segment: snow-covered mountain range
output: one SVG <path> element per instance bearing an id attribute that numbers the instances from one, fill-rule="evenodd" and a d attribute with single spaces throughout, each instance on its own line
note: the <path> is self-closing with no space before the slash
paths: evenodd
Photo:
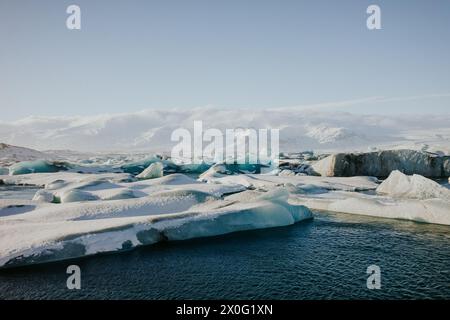
<path id="1" fill-rule="evenodd" d="M 164 152 L 170 151 L 176 143 L 170 141 L 171 133 L 178 128 L 192 129 L 195 120 L 203 120 L 204 129 L 217 128 L 224 131 L 231 128 L 280 129 L 280 150 L 287 152 L 303 150 L 326 151 L 365 151 L 380 148 L 399 148 L 422 149 L 432 151 L 441 151 L 448 154 L 450 150 L 450 114 L 434 115 L 369 115 L 340 112 L 321 112 L 291 108 L 267 109 L 222 109 L 206 107 L 190 109 L 147 110 L 139 112 L 92 116 L 52 117 L 38 117 L 34 116 L 11 122 L 0 122 L 0 141 L 10 144 L 24 146 L 40 150 L 63 149 L 86 151 L 135 151 L 140 150 Z"/>

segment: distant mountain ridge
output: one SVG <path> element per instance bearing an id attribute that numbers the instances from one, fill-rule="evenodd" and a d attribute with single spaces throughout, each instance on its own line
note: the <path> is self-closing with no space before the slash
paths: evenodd
<path id="1" fill-rule="evenodd" d="M 0 122 L 0 140 L 13 145 L 21 145 L 41 150 L 64 149 L 95 152 L 102 151 L 169 151 L 177 143 L 170 140 L 172 131 L 180 127 L 192 130 L 194 121 L 202 119 L 204 128 L 216 128 L 224 131 L 231 128 L 280 129 L 280 151 L 292 152 L 303 150 L 328 151 L 365 151 L 380 148 L 400 148 L 441 150 L 445 153 L 450 152 L 450 114 L 432 115 L 369 115 L 340 112 L 321 112 L 291 108 L 287 109 L 223 109 L 207 107 L 203 108 L 158 110 L 154 109 L 138 112 L 107 115 L 64 117 L 31 117 L 11 122 Z"/>

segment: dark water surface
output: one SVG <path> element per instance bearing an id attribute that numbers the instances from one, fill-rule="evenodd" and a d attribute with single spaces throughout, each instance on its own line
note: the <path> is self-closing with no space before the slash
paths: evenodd
<path id="1" fill-rule="evenodd" d="M 450 299 L 450 227 L 340 214 L 316 213 L 315 219 L 289 227 L 238 233 L 219 237 L 181 242 L 164 243 L 124 253 L 98 256 L 18 269 L 0 271 L 0 299 L 221 299 L 423 299 Z M 76 292 L 66 289 L 66 266 L 76 264 L 81 267 L 82 288 Z M 366 268 L 373 263 L 381 267 L 382 290 L 368 290 L 366 286 Z"/>

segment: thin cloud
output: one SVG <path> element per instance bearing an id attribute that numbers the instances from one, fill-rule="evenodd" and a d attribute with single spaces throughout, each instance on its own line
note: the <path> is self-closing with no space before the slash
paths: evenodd
<path id="1" fill-rule="evenodd" d="M 442 94 L 432 94 L 413 96 L 394 97 L 390 97 L 376 96 L 356 99 L 340 101 L 321 103 L 317 104 L 305 105 L 294 106 L 288 107 L 275 108 L 273 109 L 283 111 L 300 110 L 308 110 L 329 109 L 342 108 L 349 107 L 357 105 L 372 104 L 386 103 L 393 102 L 398 102 L 411 101 L 431 99 L 442 98 L 450 98 L 450 93 L 444 93 Z"/>

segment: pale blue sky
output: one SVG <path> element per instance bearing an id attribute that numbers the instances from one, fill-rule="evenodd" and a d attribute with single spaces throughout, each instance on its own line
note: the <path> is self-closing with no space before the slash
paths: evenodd
<path id="1" fill-rule="evenodd" d="M 11 120 L 33 115 L 86 115 L 104 113 L 130 112 L 148 108 L 191 107 L 210 105 L 226 108 L 261 108 L 301 106 L 369 113 L 438 112 L 447 114 L 450 110 L 450 0 L 341 0 L 289 1 L 269 0 L 198 0 L 122 1 L 0 0 L 0 96 L 1 120 Z M 69 4 L 78 4 L 82 11 L 82 31 L 66 30 L 66 9 Z M 366 28 L 366 9 L 369 4 L 378 4 L 382 11 L 382 30 L 370 31 Z M 323 107 L 322 103 L 330 103 L 331 107 Z M 333 102 L 354 101 L 342 104 Z"/>

